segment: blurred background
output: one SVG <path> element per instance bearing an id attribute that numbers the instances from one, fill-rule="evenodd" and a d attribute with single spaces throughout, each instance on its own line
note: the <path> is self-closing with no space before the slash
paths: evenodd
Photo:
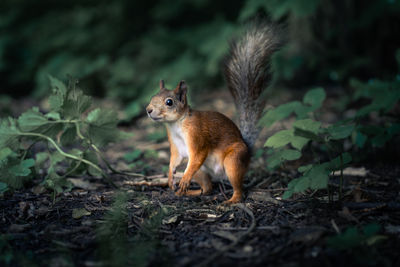
<path id="1" fill-rule="evenodd" d="M 208 90 L 223 90 L 222 62 L 228 47 L 228 41 L 237 34 L 245 23 L 256 16 L 285 25 L 287 43 L 273 58 L 272 66 L 274 73 L 273 81 L 276 86 L 297 90 L 316 85 L 345 88 L 353 77 L 365 81 L 376 78 L 382 79 L 397 76 L 400 57 L 400 0 L 237 0 L 223 1 L 201 0 L 151 0 L 143 1 L 121 0 L 107 1 L 99 0 L 41 1 L 19 0 L 1 0 L 0 5 L 0 105 L 7 105 L 7 99 L 26 97 L 41 99 L 49 94 L 48 74 L 67 82 L 69 76 L 79 79 L 80 85 L 88 94 L 118 101 L 125 107 L 126 118 L 133 118 L 142 112 L 144 105 L 155 91 L 160 79 L 165 79 L 169 88 L 182 79 L 187 81 L 192 91 L 192 96 Z"/>

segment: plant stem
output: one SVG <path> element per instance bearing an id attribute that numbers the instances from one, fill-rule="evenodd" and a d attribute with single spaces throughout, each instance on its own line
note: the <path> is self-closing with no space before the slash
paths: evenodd
<path id="1" fill-rule="evenodd" d="M 113 187 L 118 188 L 118 187 L 109 177 L 102 169 L 95 164 L 90 161 L 87 160 L 71 154 L 64 152 L 57 144 L 53 139 L 45 135 L 38 133 L 32 133 L 20 132 L 19 135 L 24 136 L 34 136 L 39 137 L 45 139 L 51 143 L 59 153 L 65 157 L 80 161 L 94 168 L 102 173 L 102 175 Z"/>
<path id="2" fill-rule="evenodd" d="M 110 169 L 113 173 L 117 174 L 134 176 L 139 177 L 145 177 L 145 175 L 137 173 L 133 173 L 123 172 L 117 170 L 112 167 L 110 163 L 106 160 L 102 153 L 98 148 L 97 146 L 92 143 L 86 138 L 81 134 L 79 124 L 78 122 L 75 122 L 75 124 L 77 135 L 79 138 L 85 141 L 91 146 L 106 165 L 108 169 Z"/>

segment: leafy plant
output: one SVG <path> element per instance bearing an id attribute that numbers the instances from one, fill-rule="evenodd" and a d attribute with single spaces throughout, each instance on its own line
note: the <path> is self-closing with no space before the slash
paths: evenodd
<path id="1" fill-rule="evenodd" d="M 339 250 L 346 250 L 354 248 L 361 246 L 371 246 L 387 238 L 386 236 L 380 235 L 378 234 L 381 229 L 380 225 L 374 223 L 363 226 L 360 231 L 357 227 L 351 227 L 347 228 L 345 232 L 329 238 L 327 241 L 328 246 L 335 248 Z"/>
<path id="2" fill-rule="evenodd" d="M 267 127 L 295 113 L 297 119 L 291 128 L 279 131 L 267 139 L 264 146 L 270 148 L 267 165 L 270 169 L 274 169 L 287 161 L 296 160 L 302 158 L 302 151 L 311 141 L 319 145 L 320 149 L 326 151 L 329 160 L 323 162 L 321 157 L 317 156 L 314 151 L 315 160 L 298 168 L 298 172 L 302 174 L 288 183 L 288 190 L 284 193 L 283 198 L 289 198 L 295 193 L 302 193 L 309 189 L 315 190 L 328 188 L 328 183 L 330 175 L 340 170 L 339 200 L 342 196 L 343 174 L 343 168 L 353 161 L 351 153 L 356 148 L 365 148 L 368 142 L 373 146 L 382 146 L 400 132 L 400 124 L 398 119 L 386 120 L 385 126 L 371 125 L 363 118 L 375 111 L 385 117 L 400 99 L 399 80 L 397 79 L 391 82 L 374 81 L 366 84 L 354 80 L 351 85 L 357 88 L 353 96 L 354 100 L 364 97 L 371 99 L 371 103 L 360 108 L 353 117 L 338 122 L 332 125 L 322 126 L 322 123 L 315 120 L 316 116 L 315 112 L 322 106 L 326 94 L 322 88 L 318 88 L 308 91 L 303 98 L 303 102 L 295 101 L 281 105 L 274 109 L 268 110 L 259 123 Z M 351 139 L 352 146 L 345 150 L 344 141 Z"/>
<path id="3" fill-rule="evenodd" d="M 118 120 L 116 112 L 111 110 L 104 110 L 99 108 L 91 109 L 92 102 L 90 97 L 83 94 L 81 90 L 76 87 L 76 83 L 70 82 L 68 86 L 55 78 L 49 76 L 52 92 L 48 100 L 49 104 L 49 111 L 45 114 L 35 107 L 23 113 L 17 118 L 6 118 L 0 120 L 0 181 L 13 188 L 19 188 L 31 177 L 34 170 L 46 169 L 46 176 L 42 184 L 53 190 L 55 194 L 63 191 L 63 188 L 70 187 L 65 177 L 72 174 L 77 174 L 86 172 L 94 176 L 102 176 L 112 183 L 106 172 L 99 167 L 99 158 L 106 162 L 107 166 L 112 168 L 105 160 L 99 148 L 116 141 L 120 140 L 122 135 L 116 127 Z M 44 152 L 37 153 L 34 158 L 28 158 L 32 147 L 38 143 L 47 148 Z"/>

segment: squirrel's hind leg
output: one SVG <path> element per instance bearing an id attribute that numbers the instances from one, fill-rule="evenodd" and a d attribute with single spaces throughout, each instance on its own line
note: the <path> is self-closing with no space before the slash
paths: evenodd
<path id="1" fill-rule="evenodd" d="M 232 146 L 231 150 L 225 157 L 224 162 L 224 166 L 225 172 L 233 188 L 233 194 L 231 198 L 222 204 L 232 204 L 240 202 L 242 200 L 243 188 L 243 180 L 249 164 L 249 158 L 250 158 L 247 147 L 244 143 L 237 143 Z"/>

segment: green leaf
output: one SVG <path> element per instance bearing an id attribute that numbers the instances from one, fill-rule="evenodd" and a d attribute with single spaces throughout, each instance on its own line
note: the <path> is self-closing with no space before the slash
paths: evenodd
<path id="1" fill-rule="evenodd" d="M 16 155 L 10 154 L 9 157 L 0 162 L 0 181 L 5 183 L 9 186 L 13 188 L 21 188 L 25 182 L 31 179 L 31 168 L 35 163 L 33 159 L 19 160 Z"/>
<path id="2" fill-rule="evenodd" d="M 361 232 L 355 227 L 351 227 L 347 228 L 345 232 L 332 237 L 327 240 L 328 246 L 335 248 L 339 250 L 346 250 L 354 248 L 365 245 L 373 245 L 379 241 L 386 239 L 387 238 L 376 234 L 382 229 L 380 225 L 375 223 L 371 223 L 363 227 Z"/>
<path id="3" fill-rule="evenodd" d="M 375 223 L 371 223 L 363 227 L 362 232 L 363 230 L 363 234 L 367 237 L 370 237 L 377 234 L 381 229 L 381 226 L 379 224 Z"/>
<path id="4" fill-rule="evenodd" d="M 66 98 L 64 101 L 61 111 L 65 118 L 76 119 L 80 118 L 83 112 L 84 112 L 90 107 L 92 102 L 91 97 L 84 95 L 84 93 L 79 89 L 73 89 L 69 90 Z"/>
<path id="5" fill-rule="evenodd" d="M 96 152 L 88 150 L 84 154 L 84 158 L 92 162 L 97 165 L 98 163 L 98 157 L 96 153 Z M 96 177 L 102 177 L 102 175 L 101 171 L 100 171 L 95 168 L 91 166 L 88 166 L 87 169 L 88 172 L 91 176 Z"/>
<path id="6" fill-rule="evenodd" d="M 0 149 L 2 149 L 6 147 L 14 145 L 18 140 L 18 137 L 20 133 L 16 126 L 16 122 L 13 118 L 10 118 L 6 119 L 0 119 Z"/>
<path id="7" fill-rule="evenodd" d="M 27 159 L 22 161 L 17 165 L 15 165 L 9 168 L 9 171 L 15 175 L 16 176 L 27 176 L 32 173 L 31 172 L 30 168 L 34 166 L 35 162 L 33 159 Z"/>
<path id="8" fill-rule="evenodd" d="M 48 175 L 46 177 L 44 183 L 44 185 L 48 188 L 52 190 L 56 193 L 61 193 L 65 191 L 70 191 L 73 186 L 73 184 L 63 177 L 59 176 L 55 171 L 54 169 L 49 169 Z"/>
<path id="9" fill-rule="evenodd" d="M 368 138 L 367 136 L 362 133 L 358 131 L 357 130 L 354 142 L 357 146 L 357 147 L 362 148 L 363 148 Z"/>
<path id="10" fill-rule="evenodd" d="M 303 105 L 301 103 L 297 101 L 293 101 L 285 104 L 283 104 L 275 108 L 268 111 L 267 112 L 260 120 L 259 124 L 260 126 L 269 127 L 273 125 L 276 121 L 279 121 L 287 117 L 294 112 L 299 109 L 299 107 Z"/>
<path id="11" fill-rule="evenodd" d="M 339 156 L 328 162 L 322 164 L 327 170 L 332 171 L 340 170 L 342 167 L 344 168 L 346 164 L 350 163 L 352 160 L 352 159 L 351 155 L 347 152 L 341 154 L 343 166 L 341 164 L 341 160 L 340 156 Z"/>
<path id="12" fill-rule="evenodd" d="M 45 115 L 46 118 L 53 120 L 61 120 L 60 114 L 57 112 L 51 111 L 53 112 L 50 112 L 46 114 Z"/>
<path id="13" fill-rule="evenodd" d="M 287 150 L 282 150 L 274 152 L 273 154 L 268 157 L 267 162 L 269 168 L 272 169 L 276 168 L 277 167 L 283 162 L 287 160 L 295 160 L 300 158 L 301 157 L 301 153 L 300 152 L 296 150 L 286 149 Z"/>
<path id="14" fill-rule="evenodd" d="M 293 127 L 303 130 L 311 132 L 318 135 L 320 127 L 321 123 L 319 122 L 314 121 L 310 119 L 305 119 L 301 120 L 298 120 L 293 123 Z"/>
<path id="15" fill-rule="evenodd" d="M 50 86 L 53 90 L 54 91 L 52 92 L 57 91 L 63 94 L 64 95 L 66 95 L 67 91 L 67 88 L 63 82 L 56 78 L 50 75 L 48 75 L 49 80 L 50 82 Z"/>
<path id="16" fill-rule="evenodd" d="M 31 108 L 33 109 L 27 111 L 20 115 L 18 119 L 18 125 L 20 129 L 24 132 L 29 132 L 37 129 L 42 126 L 46 125 L 50 122 L 49 121 L 43 114 L 39 112 L 38 108 Z"/>
<path id="17" fill-rule="evenodd" d="M 35 167 L 37 172 L 42 168 L 44 164 L 47 160 L 49 157 L 49 153 L 47 152 L 40 152 L 35 155 Z"/>
<path id="18" fill-rule="evenodd" d="M 286 190 L 282 196 L 282 200 L 283 199 L 285 200 L 290 198 L 293 194 L 294 193 L 293 190 L 288 190 L 290 189 Z"/>
<path id="19" fill-rule="evenodd" d="M 295 136 L 294 133 L 291 141 L 291 145 L 298 150 L 301 150 L 310 140 L 306 138 L 298 136 Z"/>
<path id="20" fill-rule="evenodd" d="M 303 102 L 311 106 L 313 111 L 320 108 L 322 105 L 326 97 L 326 94 L 323 88 L 314 88 L 316 89 L 309 90 L 305 95 L 303 98 Z"/>
<path id="21" fill-rule="evenodd" d="M 64 83 L 57 79 L 49 75 L 48 77 L 50 81 L 50 85 L 52 89 L 52 94 L 49 98 L 49 104 L 52 111 L 59 111 L 63 105 L 67 94 L 67 88 Z"/>
<path id="22" fill-rule="evenodd" d="M 123 156 L 124 160 L 128 162 L 132 162 L 140 158 L 140 157 L 142 153 L 142 151 L 138 149 L 135 149 L 134 151 L 127 153 Z"/>
<path id="23" fill-rule="evenodd" d="M 384 146 L 386 142 L 390 140 L 390 136 L 388 134 L 384 133 L 374 136 L 371 140 L 371 144 L 376 147 L 382 147 Z"/>
<path id="24" fill-rule="evenodd" d="M 10 156 L 16 156 L 16 153 L 11 150 L 10 148 L 6 147 L 0 150 L 0 162 L 4 160 Z"/>
<path id="25" fill-rule="evenodd" d="M 316 165 L 307 172 L 307 176 L 309 177 L 310 181 L 310 188 L 313 189 L 323 189 L 327 188 L 328 184 L 329 176 L 329 171 L 326 170 L 323 165 Z"/>
<path id="26" fill-rule="evenodd" d="M 310 180 L 309 176 L 303 175 L 305 176 L 300 177 L 292 190 L 296 193 L 304 192 L 305 191 L 309 188 L 310 188 Z"/>
<path id="27" fill-rule="evenodd" d="M 318 142 L 323 142 L 324 140 L 323 138 L 310 131 L 299 129 L 301 128 L 294 128 L 294 135 L 300 137 Z"/>
<path id="28" fill-rule="evenodd" d="M 57 164 L 61 162 L 65 159 L 65 157 L 57 151 L 56 151 L 50 154 L 49 153 L 50 165 L 48 169 L 48 175 L 50 175 L 50 173 L 56 173 L 57 171 Z"/>
<path id="29" fill-rule="evenodd" d="M 76 103 L 77 110 L 79 114 L 80 115 L 86 111 L 91 107 L 92 103 L 92 98 L 89 96 L 87 96 L 82 93 L 79 93 L 77 97 L 77 105 Z"/>
<path id="30" fill-rule="evenodd" d="M 300 166 L 298 169 L 298 170 L 300 173 L 304 173 L 311 169 L 313 166 L 312 164 L 307 164 L 309 165 Z"/>
<path id="31" fill-rule="evenodd" d="M 295 148 L 299 150 L 301 150 L 304 146 L 306 144 L 310 141 L 309 140 L 303 137 L 298 136 L 294 136 L 293 129 L 289 130 L 283 130 L 276 133 L 272 136 L 268 138 L 264 146 L 275 148 L 279 148 L 284 146 L 290 143 Z"/>
<path id="32" fill-rule="evenodd" d="M 294 189 L 299 180 L 299 178 L 296 178 L 292 180 L 288 183 L 288 190 L 285 191 L 282 197 L 283 199 L 287 199 L 291 197 L 293 195 L 294 191 Z"/>
<path id="33" fill-rule="evenodd" d="M 110 110 L 104 110 L 97 108 L 89 113 L 86 120 L 88 122 L 89 126 L 88 132 L 90 140 L 96 145 L 102 147 L 110 142 L 114 142 L 119 140 L 120 136 L 119 132 L 117 128 L 118 119 L 116 111 Z"/>
<path id="34" fill-rule="evenodd" d="M 3 195 L 7 190 L 8 192 L 9 188 L 7 184 L 2 182 L 0 182 L 0 195 Z"/>
<path id="35" fill-rule="evenodd" d="M 329 170 L 326 169 L 327 165 L 325 164 L 313 165 L 309 165 L 303 166 L 299 168 L 299 171 L 303 173 L 303 176 L 292 180 L 288 185 L 288 189 L 284 195 L 285 199 L 291 197 L 293 193 L 302 193 L 309 189 L 323 189 L 327 188 L 328 184 L 329 176 Z"/>
<path id="36" fill-rule="evenodd" d="M 347 228 L 345 232 L 336 236 L 329 238 L 327 242 L 328 246 L 341 250 L 346 250 L 360 245 L 363 239 L 363 236 L 361 235 L 356 227 L 349 227 L 351 228 Z"/>
<path id="37" fill-rule="evenodd" d="M 291 130 L 283 130 L 276 133 L 272 136 L 268 138 L 264 146 L 275 148 L 278 148 L 286 145 L 291 142 L 293 135 Z"/>
<path id="38" fill-rule="evenodd" d="M 286 160 L 295 160 L 300 158 L 301 157 L 301 153 L 298 151 L 291 149 L 287 149 L 282 151 L 281 150 L 280 157 Z"/>
<path id="39" fill-rule="evenodd" d="M 327 128 L 327 131 L 330 135 L 331 139 L 336 140 L 344 139 L 350 136 L 356 127 L 353 125 L 344 125 L 342 126 L 332 126 Z"/>
<path id="40" fill-rule="evenodd" d="M 67 146 L 75 143 L 75 142 L 77 138 L 76 128 L 75 125 L 68 125 L 66 129 L 63 132 L 60 138 L 60 141 L 63 146 Z"/>

